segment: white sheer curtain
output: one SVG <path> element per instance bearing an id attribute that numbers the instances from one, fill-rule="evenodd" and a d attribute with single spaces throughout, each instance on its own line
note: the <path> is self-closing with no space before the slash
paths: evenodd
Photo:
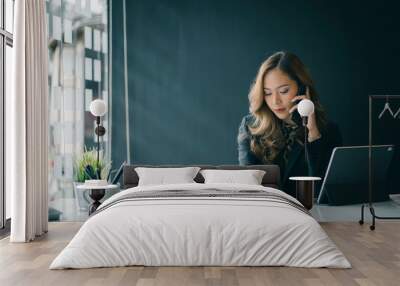
<path id="1" fill-rule="evenodd" d="M 48 227 L 48 161 L 47 157 L 48 147 L 48 79 L 47 64 L 48 58 L 47 49 L 45 0 L 19 0 L 15 2 L 14 35 L 14 69 L 12 77 L 13 92 L 9 103 L 6 117 L 7 123 L 7 144 L 6 148 L 7 152 L 8 179 L 12 194 L 11 221 L 11 233 L 10 242 L 25 242 L 30 241 L 46 232 Z"/>

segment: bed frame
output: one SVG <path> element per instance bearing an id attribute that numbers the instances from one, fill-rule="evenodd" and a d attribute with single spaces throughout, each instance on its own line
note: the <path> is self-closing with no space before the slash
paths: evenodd
<path id="1" fill-rule="evenodd" d="M 233 170 L 240 170 L 255 169 L 267 171 L 262 180 L 262 185 L 267 187 L 280 188 L 280 169 L 278 165 L 250 165 L 246 166 L 232 165 L 221 165 L 217 166 L 213 165 L 189 165 L 191 166 L 197 166 L 203 169 L 210 169 Z M 137 167 L 187 167 L 188 165 L 125 165 L 123 168 L 123 181 L 121 189 L 125 189 L 137 186 L 139 179 L 138 175 L 134 169 Z M 204 183 L 204 179 L 202 175 L 198 173 L 194 180 L 198 183 Z"/>

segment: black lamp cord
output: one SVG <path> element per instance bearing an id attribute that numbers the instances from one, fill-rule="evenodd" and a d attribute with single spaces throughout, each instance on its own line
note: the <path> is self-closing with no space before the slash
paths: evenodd
<path id="1" fill-rule="evenodd" d="M 97 135 L 97 174 L 95 175 L 99 176 L 99 154 L 100 148 L 99 135 L 100 117 L 98 117 L 100 116 L 96 117 L 97 129 L 97 133 L 96 131 Z M 98 179 L 100 179 L 99 177 Z"/>
<path id="2" fill-rule="evenodd" d="M 310 176 L 309 163 L 309 157 L 307 145 L 307 140 L 308 136 L 307 131 L 307 117 L 302 117 L 303 121 L 304 131 L 305 129 L 304 136 L 304 140 L 305 156 L 307 172 L 307 176 Z"/>

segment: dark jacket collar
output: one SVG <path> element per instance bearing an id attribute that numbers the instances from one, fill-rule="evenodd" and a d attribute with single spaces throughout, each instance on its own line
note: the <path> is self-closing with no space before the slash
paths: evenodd
<path id="1" fill-rule="evenodd" d="M 283 177 L 283 181 L 280 183 L 282 183 L 286 182 L 288 178 L 291 171 L 295 165 L 295 164 L 299 158 L 300 154 L 302 153 L 303 147 L 297 142 L 295 142 L 292 149 L 289 157 L 288 160 Z"/>

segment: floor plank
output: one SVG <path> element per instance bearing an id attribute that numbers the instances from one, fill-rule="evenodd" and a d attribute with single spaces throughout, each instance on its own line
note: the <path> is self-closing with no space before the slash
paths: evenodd
<path id="1" fill-rule="evenodd" d="M 178 286 L 182 285 L 205 286 L 227 285 L 234 286 L 296 285 L 343 285 L 356 286 L 372 285 L 381 286 L 400 285 L 399 275 L 400 271 L 400 222 L 379 222 L 375 231 L 370 231 L 367 225 L 360 226 L 356 223 L 349 222 L 339 223 L 320 223 L 332 239 L 344 253 L 352 264 L 353 269 L 316 269 L 281 267 L 145 267 L 141 266 L 76 270 L 65 270 L 49 271 L 48 267 L 57 254 L 63 249 L 80 227 L 82 223 L 50 223 L 49 233 L 31 243 L 9 243 L 8 238 L 0 240 L 0 285 L 68 285 L 125 285 L 148 286 Z"/>

